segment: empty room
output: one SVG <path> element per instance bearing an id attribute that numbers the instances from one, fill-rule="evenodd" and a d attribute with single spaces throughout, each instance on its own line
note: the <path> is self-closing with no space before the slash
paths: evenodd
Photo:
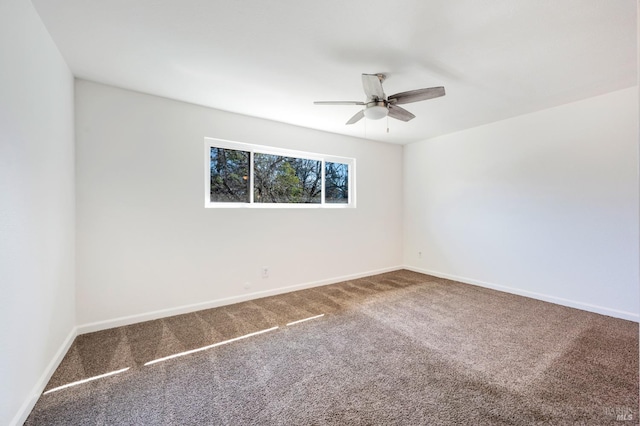
<path id="1" fill-rule="evenodd" d="M 4 0 L 0 1 L 0 379 L 0 425 L 260 425 L 283 424 L 423 425 L 638 424 L 640 285 L 638 6 L 637 0 L 425 0 L 380 1 Z"/>

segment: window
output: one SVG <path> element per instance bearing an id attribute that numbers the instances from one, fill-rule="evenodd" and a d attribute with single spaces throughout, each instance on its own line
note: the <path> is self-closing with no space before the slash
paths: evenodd
<path id="1" fill-rule="evenodd" d="M 330 203 L 348 203 L 349 191 L 349 169 L 348 164 L 335 162 L 325 162 L 325 202 Z"/>
<path id="2" fill-rule="evenodd" d="M 210 202 L 249 202 L 250 183 L 249 178 L 249 166 L 250 152 L 220 148 L 211 147 L 210 152 Z"/>
<path id="3" fill-rule="evenodd" d="M 253 157 L 254 173 L 254 203 L 321 203 L 322 185 L 321 161 L 316 160 L 281 156 L 280 155 L 260 153 L 256 152 Z"/>
<path id="4" fill-rule="evenodd" d="M 205 176 L 205 207 L 355 207 L 355 159 L 309 153 L 221 140 L 205 138 L 206 169 Z"/>

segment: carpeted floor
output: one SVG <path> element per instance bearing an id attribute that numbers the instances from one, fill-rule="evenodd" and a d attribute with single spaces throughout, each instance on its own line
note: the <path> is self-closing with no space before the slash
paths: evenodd
<path id="1" fill-rule="evenodd" d="M 315 424 L 445 425 L 536 424 L 577 425 L 638 424 L 638 324 L 404 270 L 356 280 L 78 336 L 25 424 L 30 425 L 268 425 Z M 56 390 L 66 384 L 121 370 L 116 374 Z M 191 349 L 195 352 L 161 360 Z"/>

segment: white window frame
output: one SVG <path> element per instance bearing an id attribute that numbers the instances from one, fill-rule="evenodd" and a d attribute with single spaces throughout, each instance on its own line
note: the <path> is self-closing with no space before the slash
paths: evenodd
<path id="1" fill-rule="evenodd" d="M 339 208 L 356 208 L 356 159 L 352 158 L 314 153 L 232 141 L 221 139 L 205 137 L 204 146 L 205 161 L 204 186 L 205 208 Z M 255 153 L 268 154 L 321 161 L 321 170 L 322 190 L 320 203 L 254 203 L 254 180 L 253 161 Z M 233 202 L 210 202 L 211 183 L 210 174 L 210 156 L 211 148 L 220 148 L 250 152 L 249 164 L 250 174 L 249 203 Z M 348 174 L 348 190 L 349 198 L 348 203 L 325 203 L 325 162 L 331 162 L 347 164 L 349 169 Z"/>

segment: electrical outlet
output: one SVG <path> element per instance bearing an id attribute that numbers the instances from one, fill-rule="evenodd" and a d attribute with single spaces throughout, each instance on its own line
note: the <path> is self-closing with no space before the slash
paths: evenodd
<path id="1" fill-rule="evenodd" d="M 420 250 L 418 253 L 418 258 L 422 258 L 422 253 Z"/>
<path id="2" fill-rule="evenodd" d="M 263 279 L 268 278 L 269 276 L 269 268 L 267 267 L 263 267 L 261 270 L 261 274 Z"/>
<path id="3" fill-rule="evenodd" d="M 245 282 L 243 287 L 245 290 L 249 290 L 251 287 L 251 283 L 249 282 Z"/>

